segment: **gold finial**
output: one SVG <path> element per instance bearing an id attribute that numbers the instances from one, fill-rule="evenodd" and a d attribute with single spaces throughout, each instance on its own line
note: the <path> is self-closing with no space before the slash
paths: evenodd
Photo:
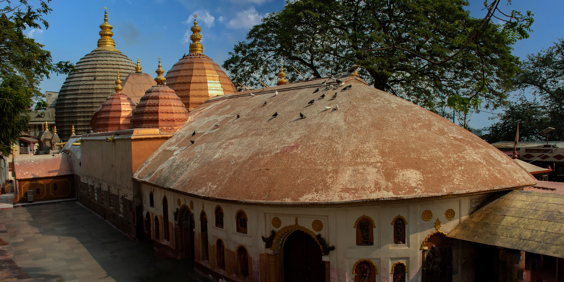
<path id="1" fill-rule="evenodd" d="M 114 89 L 115 89 L 116 93 L 121 93 L 122 89 L 123 89 L 121 85 L 122 81 L 120 80 L 119 73 L 119 69 L 117 72 L 117 78 L 115 82 L 116 85 Z"/>
<path id="2" fill-rule="evenodd" d="M 57 129 L 55 125 L 54 128 L 54 134 L 57 134 Z"/>
<path id="3" fill-rule="evenodd" d="M 97 45 L 99 47 L 94 50 L 103 51 L 115 51 L 119 52 L 115 47 L 115 41 L 112 39 L 113 33 L 111 30 L 114 28 L 108 23 L 107 10 L 107 8 L 105 7 L 104 23 L 100 25 L 101 30 L 99 34 L 101 38 L 99 39 Z"/>
<path id="4" fill-rule="evenodd" d="M 141 73 L 142 67 L 140 66 L 140 62 L 138 57 L 136 69 L 136 73 Z"/>
<path id="5" fill-rule="evenodd" d="M 190 37 L 193 43 L 190 44 L 189 51 L 190 54 L 195 53 L 203 53 L 203 47 L 200 41 L 203 37 L 198 33 L 202 30 L 201 29 L 197 24 L 197 19 L 196 21 L 197 16 L 198 15 L 194 14 L 194 26 L 190 29 L 193 33 Z"/>
<path id="6" fill-rule="evenodd" d="M 161 64 L 161 59 L 159 56 L 159 61 L 158 70 L 157 68 L 156 72 L 158 75 L 155 79 L 158 85 L 163 85 L 166 79 L 166 78 L 161 75 L 165 72 L 163 71 Z"/>
<path id="7" fill-rule="evenodd" d="M 283 61 L 281 61 L 281 64 L 280 73 L 277 75 L 281 78 L 277 81 L 278 85 L 282 85 L 287 83 L 287 79 L 286 81 L 284 78 L 286 74 L 284 73 L 283 66 Z"/>
<path id="8" fill-rule="evenodd" d="M 48 124 L 46 120 L 45 123 L 45 131 L 48 131 Z"/>
<path id="9" fill-rule="evenodd" d="M 72 125 L 71 130 L 71 136 L 74 136 L 75 134 L 75 130 L 74 125 Z"/>

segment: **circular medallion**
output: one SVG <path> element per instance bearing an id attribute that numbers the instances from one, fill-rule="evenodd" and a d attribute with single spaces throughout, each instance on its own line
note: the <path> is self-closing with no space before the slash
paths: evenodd
<path id="1" fill-rule="evenodd" d="M 193 210 L 194 210 L 194 205 L 192 201 L 190 201 L 190 209 Z"/>
<path id="2" fill-rule="evenodd" d="M 181 204 L 181 200 L 179 199 L 177 199 L 177 205 L 180 206 Z"/>
<path id="3" fill-rule="evenodd" d="M 274 217 L 271 222 L 273 227 L 275 228 L 279 228 L 281 225 L 281 221 L 278 217 Z"/>
<path id="4" fill-rule="evenodd" d="M 423 220 L 428 221 L 432 219 L 433 217 L 433 213 L 429 210 L 425 210 L 422 214 L 422 216 Z"/>
<path id="5" fill-rule="evenodd" d="M 321 231 L 323 229 L 323 225 L 322 221 L 318 220 L 314 220 L 312 223 L 312 229 L 317 232 Z"/>
<path id="6" fill-rule="evenodd" d="M 445 212 L 445 216 L 448 220 L 452 220 L 455 216 L 455 211 L 453 209 L 449 209 Z"/>

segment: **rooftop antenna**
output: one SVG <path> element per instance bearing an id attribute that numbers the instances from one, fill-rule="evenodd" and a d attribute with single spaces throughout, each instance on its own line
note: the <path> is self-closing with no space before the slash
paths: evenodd
<path id="1" fill-rule="evenodd" d="M 249 91 L 251 91 L 251 89 L 249 89 L 249 88 L 245 86 L 240 83 L 238 83 L 239 85 Z"/>
<path id="2" fill-rule="evenodd" d="M 300 73 L 302 72 L 299 72 L 293 65 L 292 67 L 299 75 L 303 77 L 304 81 L 306 78 L 305 76 Z"/>
<path id="3" fill-rule="evenodd" d="M 515 159 L 519 158 L 518 157 L 517 154 L 517 150 L 516 148 L 519 141 L 519 121 L 518 124 L 516 134 L 513 150 L 513 154 L 512 158 Z"/>
<path id="4" fill-rule="evenodd" d="M 266 84 L 259 80 L 257 81 L 260 83 L 266 88 L 268 87 Z"/>
<path id="5" fill-rule="evenodd" d="M 551 131 L 555 130 L 555 128 L 551 127 L 549 127 L 545 129 L 540 133 L 546 136 L 546 142 L 547 142 L 546 146 L 550 145 L 549 144 L 549 140 L 548 136 Z"/>

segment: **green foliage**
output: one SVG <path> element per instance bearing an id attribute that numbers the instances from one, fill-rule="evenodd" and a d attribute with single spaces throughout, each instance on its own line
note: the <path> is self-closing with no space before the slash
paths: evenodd
<path id="1" fill-rule="evenodd" d="M 333 0 L 302 0 L 286 4 L 285 8 L 264 18 L 262 23 L 253 27 L 247 35 L 247 40 L 236 45 L 223 66 L 231 75 L 232 81 L 248 86 L 260 87 L 258 80 L 272 84 L 276 82 L 280 59 L 284 61 L 288 81 L 301 79 L 291 67 L 315 77 L 321 77 L 347 70 L 353 64 L 361 65 L 360 75 L 376 88 L 387 91 L 444 115 L 450 97 L 466 97 L 450 99 L 450 107 L 467 111 L 477 110 L 477 104 L 489 108 L 496 108 L 506 103 L 507 92 L 514 89 L 512 78 L 519 72 L 518 61 L 511 53 L 511 47 L 515 40 L 527 37 L 533 15 L 529 13 L 524 16 L 516 12 L 507 17 L 507 24 L 503 26 L 490 23 L 490 18 L 500 13 L 498 5 L 501 0 L 495 0 L 491 3 L 485 2 L 488 14 L 484 19 L 473 19 L 464 8 L 468 2 L 461 0 L 400 0 L 396 1 L 362 0 L 339 1 Z"/>
<path id="2" fill-rule="evenodd" d="M 73 70 L 74 66 L 69 62 L 63 62 L 53 63 L 50 52 L 43 49 L 43 45 L 24 35 L 25 29 L 38 28 L 48 28 L 48 24 L 42 17 L 51 11 L 47 4 L 49 0 L 34 1 L 33 6 L 26 0 L 11 1 L 7 0 L 0 0 L 5 5 L 0 10 L 2 14 L 0 18 L 0 74 L 2 99 L 0 101 L 0 119 L 2 123 L 2 137 L 0 141 L 0 152 L 7 155 L 11 152 L 11 144 L 16 141 L 21 131 L 25 130 L 27 125 L 22 127 L 21 123 L 24 119 L 25 113 L 30 106 L 33 98 L 41 96 L 39 89 L 39 83 L 45 78 L 49 78 L 50 73 L 65 74 Z"/>
<path id="3" fill-rule="evenodd" d="M 47 103 L 44 99 L 40 99 L 42 100 L 37 101 L 34 108 L 34 111 L 45 110 L 47 107 Z"/>

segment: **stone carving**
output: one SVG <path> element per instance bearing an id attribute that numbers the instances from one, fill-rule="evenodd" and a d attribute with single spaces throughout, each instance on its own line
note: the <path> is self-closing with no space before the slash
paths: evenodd
<path id="1" fill-rule="evenodd" d="M 441 222 L 438 217 L 437 219 L 434 226 L 435 227 L 438 232 L 442 226 L 441 223 Z"/>
<path id="2" fill-rule="evenodd" d="M 321 231 L 323 228 L 323 222 L 319 220 L 314 220 L 312 223 L 312 229 L 317 232 Z"/>
<path id="3" fill-rule="evenodd" d="M 433 213 L 429 210 L 425 210 L 422 214 L 422 216 L 423 220 L 428 221 L 432 219 L 433 215 Z"/>
<path id="4" fill-rule="evenodd" d="M 272 247 L 276 233 L 274 230 L 271 230 L 271 235 L 269 237 L 265 237 L 261 236 L 262 239 L 265 244 L 265 248 L 267 248 L 267 249 Z"/>
<path id="5" fill-rule="evenodd" d="M 445 216 L 449 221 L 453 219 L 454 219 L 455 215 L 455 211 L 453 209 L 449 209 L 445 212 Z"/>
<path id="6" fill-rule="evenodd" d="M 334 250 L 336 248 L 333 246 L 329 246 L 327 242 L 326 242 L 324 238 L 322 238 L 321 234 L 318 234 L 316 237 L 318 241 L 322 248 L 322 253 L 325 255 L 329 255 L 330 251 Z"/>

